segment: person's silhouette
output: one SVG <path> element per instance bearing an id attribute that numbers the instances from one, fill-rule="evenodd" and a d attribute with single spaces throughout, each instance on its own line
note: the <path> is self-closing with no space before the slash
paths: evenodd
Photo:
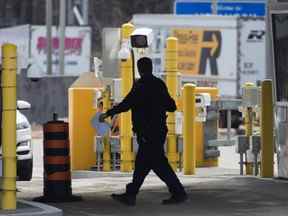
<path id="1" fill-rule="evenodd" d="M 121 103 L 106 112 L 100 116 L 101 120 L 119 113 L 127 111 L 131 109 L 132 113 L 133 130 L 136 134 L 139 147 L 135 163 L 135 169 L 133 175 L 133 179 L 131 183 L 127 184 L 125 193 L 121 194 L 112 194 L 112 198 L 127 205 L 135 205 L 136 200 L 136 196 L 145 178 L 152 169 L 160 179 L 165 182 L 172 196 L 168 199 L 162 201 L 163 204 L 171 204 L 184 202 L 187 198 L 186 192 L 170 165 L 165 155 L 164 148 L 167 133 L 166 118 L 166 112 L 174 112 L 176 109 L 175 101 L 171 97 L 164 82 L 152 74 L 152 62 L 150 58 L 145 57 L 138 60 L 137 65 L 139 73 L 141 78 L 135 82 L 131 90 Z"/>

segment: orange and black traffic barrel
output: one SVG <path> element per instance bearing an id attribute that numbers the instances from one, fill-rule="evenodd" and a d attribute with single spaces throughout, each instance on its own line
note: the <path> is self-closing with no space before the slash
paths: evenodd
<path id="1" fill-rule="evenodd" d="M 67 122 L 57 120 L 57 114 L 53 114 L 53 121 L 50 121 L 43 125 L 44 139 L 44 196 L 37 200 L 41 201 L 54 202 L 69 201 L 78 200 L 80 197 L 72 196 L 71 179 L 70 159 L 69 140 L 69 126 Z"/>

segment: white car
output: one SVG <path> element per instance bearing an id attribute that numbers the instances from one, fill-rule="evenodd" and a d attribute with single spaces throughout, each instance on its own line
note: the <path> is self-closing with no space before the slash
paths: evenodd
<path id="1" fill-rule="evenodd" d="M 32 176 L 33 166 L 33 156 L 31 138 L 32 138 L 31 133 L 31 126 L 26 116 L 21 113 L 20 111 L 22 110 L 26 110 L 31 108 L 31 106 L 28 102 L 20 100 L 17 101 L 16 122 L 16 137 L 17 145 L 16 149 L 17 159 L 17 172 L 18 180 L 23 181 L 27 181 L 31 180 Z M 2 149 L 0 149 L 0 154 L 2 157 Z"/>
<path id="2" fill-rule="evenodd" d="M 17 172 L 18 180 L 23 181 L 27 181 L 31 180 L 32 176 L 33 168 L 33 155 L 31 139 L 32 139 L 31 130 L 31 126 L 26 116 L 21 113 L 20 111 L 22 110 L 26 110 L 31 108 L 31 106 L 28 102 L 20 100 L 18 100 L 17 103 L 16 121 L 17 129 L 16 127 L 17 139 L 17 146 L 16 150 L 17 156 Z"/>

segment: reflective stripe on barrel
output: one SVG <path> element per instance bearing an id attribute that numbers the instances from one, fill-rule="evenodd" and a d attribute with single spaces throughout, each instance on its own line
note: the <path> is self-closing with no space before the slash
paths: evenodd
<path id="1" fill-rule="evenodd" d="M 51 149 L 55 149 L 68 148 L 69 150 L 69 142 L 66 140 L 46 140 L 44 141 L 45 143 L 45 148 Z"/>
<path id="2" fill-rule="evenodd" d="M 44 159 L 46 164 L 49 165 L 51 164 L 56 165 L 60 165 L 69 164 L 70 158 L 71 157 L 65 156 L 46 156 Z"/>
<path id="3" fill-rule="evenodd" d="M 67 172 L 56 172 L 52 174 L 50 174 L 48 178 L 50 182 L 51 181 L 60 181 L 67 180 L 71 179 L 71 174 L 68 170 Z"/>

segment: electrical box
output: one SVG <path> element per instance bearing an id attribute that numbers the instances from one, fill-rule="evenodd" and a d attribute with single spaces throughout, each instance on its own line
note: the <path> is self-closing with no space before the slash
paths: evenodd
<path id="1" fill-rule="evenodd" d="M 242 105 L 245 107 L 254 107 L 258 106 L 260 101 L 259 92 L 259 87 L 255 86 L 248 86 L 250 87 L 246 87 L 242 88 L 242 95 L 243 101 Z"/>
<path id="2" fill-rule="evenodd" d="M 211 105 L 211 97 L 209 93 L 201 93 L 196 95 L 196 102 L 195 100 L 196 108 L 197 117 L 196 115 L 196 121 L 200 122 L 204 122 L 206 121 L 207 113 L 207 107 Z"/>

